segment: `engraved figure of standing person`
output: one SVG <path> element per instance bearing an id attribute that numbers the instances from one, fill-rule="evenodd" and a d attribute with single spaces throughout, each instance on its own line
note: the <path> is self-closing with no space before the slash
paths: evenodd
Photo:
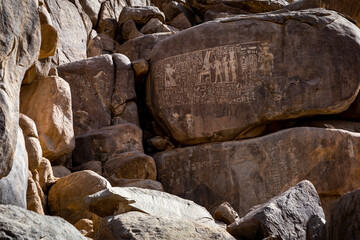
<path id="1" fill-rule="evenodd" d="M 221 82 L 223 81 L 222 76 L 222 64 L 220 60 L 219 60 L 216 56 L 213 64 L 213 68 L 215 69 L 215 81 L 213 82 Z"/>
<path id="2" fill-rule="evenodd" d="M 270 47 L 269 48 L 269 44 L 268 43 L 264 45 L 262 49 L 262 55 L 263 61 L 261 66 L 260 69 L 264 75 L 271 76 L 272 76 L 272 70 L 274 62 L 274 58 L 273 54 L 272 54 L 268 52 Z"/>
<path id="3" fill-rule="evenodd" d="M 165 67 L 165 86 L 166 88 L 171 87 L 176 87 L 177 85 L 175 80 L 173 76 L 175 74 L 175 70 L 174 67 L 172 67 L 168 62 Z"/>

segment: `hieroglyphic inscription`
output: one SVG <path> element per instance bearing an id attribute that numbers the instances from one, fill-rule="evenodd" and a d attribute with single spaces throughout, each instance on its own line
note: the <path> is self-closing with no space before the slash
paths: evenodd
<path id="1" fill-rule="evenodd" d="M 270 50 L 270 44 L 266 42 L 252 42 L 233 45 L 229 45 L 191 52 L 160 60 L 154 63 L 152 67 L 152 73 L 155 79 L 155 88 L 160 97 L 159 102 L 162 106 L 179 105 L 186 103 L 193 104 L 212 103 L 238 103 L 249 102 L 255 100 L 255 91 L 261 83 L 261 78 L 271 77 L 273 72 L 274 57 Z"/>

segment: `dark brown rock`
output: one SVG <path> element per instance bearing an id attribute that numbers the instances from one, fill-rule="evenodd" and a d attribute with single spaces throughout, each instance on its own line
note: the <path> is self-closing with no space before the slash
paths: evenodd
<path id="1" fill-rule="evenodd" d="M 94 130 L 84 135 L 80 135 L 76 137 L 76 147 L 73 152 L 72 157 L 73 162 L 74 166 L 78 166 L 84 163 L 91 161 L 96 161 L 105 162 L 109 159 L 118 155 L 125 152 L 134 151 L 143 151 L 142 140 L 142 130 L 135 125 L 131 124 L 121 124 Z"/>
<path id="2" fill-rule="evenodd" d="M 148 82 L 148 104 L 157 120 L 170 135 L 182 145 L 189 145 L 212 141 L 223 141 L 237 138 L 240 134 L 262 123 L 282 119 L 290 119 L 317 114 L 334 114 L 344 111 L 355 99 L 359 86 L 359 69 L 352 64 L 360 58 L 359 44 L 360 30 L 350 22 L 333 11 L 316 9 L 296 12 L 289 12 L 246 16 L 209 22 L 181 32 L 158 43 L 151 52 L 151 76 Z M 331 96 L 324 99 L 324 95 Z"/>
<path id="3" fill-rule="evenodd" d="M 168 139 L 160 136 L 156 136 L 148 140 L 147 141 L 148 145 L 153 148 L 154 148 L 158 151 L 164 151 L 169 150 L 175 148 L 174 144 Z"/>
<path id="4" fill-rule="evenodd" d="M 121 179 L 117 177 L 115 176 L 117 175 L 113 175 L 107 179 L 109 180 L 109 181 L 113 187 L 134 187 L 147 189 L 160 191 L 164 191 L 163 188 L 162 184 L 160 182 L 148 179 Z"/>
<path id="5" fill-rule="evenodd" d="M 98 56 L 104 54 L 111 54 L 115 52 L 119 45 L 115 40 L 105 33 L 99 33 L 101 34 L 97 35 L 89 41 L 88 45 L 87 54 L 88 58 Z"/>
<path id="6" fill-rule="evenodd" d="M 145 77 L 149 70 L 149 66 L 148 62 L 144 59 L 138 59 L 140 60 L 133 61 L 132 64 L 134 72 L 136 79 L 142 79 L 140 78 Z"/>
<path id="7" fill-rule="evenodd" d="M 249 208 L 267 201 L 297 182 L 306 179 L 312 182 L 316 188 L 323 201 L 334 196 L 339 196 L 358 187 L 360 182 L 358 173 L 360 166 L 357 160 L 360 153 L 360 134 L 346 131 L 320 128 L 305 128 L 292 128 L 261 137 L 245 140 L 207 144 L 173 150 L 157 154 L 153 156 L 156 163 L 158 179 L 163 185 L 165 191 L 194 201 L 210 210 L 225 201 L 229 202 L 240 215 L 247 213 Z"/>
<path id="8" fill-rule="evenodd" d="M 48 24 L 42 24 L 41 27 L 41 44 L 40 53 L 38 58 L 41 59 L 49 57 L 54 55 L 57 49 L 59 41 L 59 39 L 57 31 L 54 27 Z"/>
<path id="9" fill-rule="evenodd" d="M 213 216 L 216 221 L 220 221 L 225 223 L 229 225 L 230 224 L 231 224 L 236 221 L 239 217 L 238 213 L 236 212 L 228 202 L 224 202 L 218 207 L 217 208 L 214 213 Z"/>
<path id="10" fill-rule="evenodd" d="M 119 17 L 119 27 L 123 24 L 128 20 L 133 20 L 136 24 L 143 25 L 147 23 L 150 19 L 154 18 L 158 18 L 161 22 L 165 22 L 165 16 L 157 7 L 153 6 L 138 6 L 134 7 L 124 7 Z"/>
<path id="11" fill-rule="evenodd" d="M 68 168 L 64 167 L 66 166 L 58 165 L 60 166 L 52 166 L 53 176 L 57 178 L 61 178 L 66 176 L 72 173 L 71 172 Z"/>
<path id="12" fill-rule="evenodd" d="M 172 32 L 176 31 L 162 22 L 157 18 L 151 18 L 147 23 L 147 24 L 143 26 L 140 30 L 140 32 L 144 34 L 148 34 L 164 32 Z"/>
<path id="13" fill-rule="evenodd" d="M 319 216 L 320 215 L 312 215 L 309 219 L 307 223 L 306 234 L 306 240 L 325 240 L 326 238 L 326 222 L 324 218 Z"/>
<path id="14" fill-rule="evenodd" d="M 136 25 L 134 21 L 130 19 L 126 21 L 125 21 L 122 27 L 122 37 L 124 41 L 130 40 L 139 37 L 143 36 L 143 34 L 138 30 Z"/>
<path id="15" fill-rule="evenodd" d="M 121 114 L 117 116 L 113 117 L 112 122 L 113 125 L 121 124 L 126 123 L 130 123 L 134 124 L 139 127 L 140 127 L 138 112 L 137 104 L 136 103 L 131 101 L 131 102 L 126 103 L 124 108 Z"/>
<path id="16" fill-rule="evenodd" d="M 98 174 L 101 175 L 103 175 L 102 170 L 102 163 L 99 161 L 90 161 L 85 163 L 84 163 L 77 167 L 75 167 L 74 166 L 73 171 L 78 171 L 89 170 L 93 171 Z"/>
<path id="17" fill-rule="evenodd" d="M 169 23 L 169 25 L 178 29 L 182 30 L 193 27 L 192 26 L 192 25 L 185 15 L 184 13 L 180 13 L 180 14 L 173 18 Z"/>
<path id="18" fill-rule="evenodd" d="M 181 13 L 182 13 L 181 9 L 178 7 L 179 3 L 175 1 L 171 1 L 167 3 L 162 10 L 163 10 L 164 13 L 166 18 L 166 21 L 170 21 L 174 18 Z"/>
<path id="19" fill-rule="evenodd" d="M 309 219 L 312 215 L 317 215 L 324 218 L 324 213 L 321 207 L 320 199 L 313 185 L 308 181 L 303 181 L 289 189 L 280 195 L 275 197 L 262 205 L 256 207 L 252 210 L 244 217 L 236 221 L 227 227 L 227 231 L 234 236 L 244 240 L 263 239 L 269 237 L 287 240 L 294 239 L 306 240 L 306 226 Z"/>

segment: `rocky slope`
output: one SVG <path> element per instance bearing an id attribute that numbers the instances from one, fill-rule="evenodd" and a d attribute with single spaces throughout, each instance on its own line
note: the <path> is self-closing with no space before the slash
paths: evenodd
<path id="1" fill-rule="evenodd" d="M 182 1 L 160 0 L 0 0 L 0 62 L 0 213 L 0 239 L 278 239 L 328 240 L 333 239 L 360 239 L 357 221 L 360 183 L 360 71 L 358 67 L 360 60 L 360 6 L 357 0 L 190 0 Z"/>

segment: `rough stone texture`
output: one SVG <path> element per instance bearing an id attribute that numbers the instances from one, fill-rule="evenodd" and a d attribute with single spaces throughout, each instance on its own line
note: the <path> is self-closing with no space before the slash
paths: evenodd
<path id="1" fill-rule="evenodd" d="M 312 215 L 317 215 L 325 218 L 323 210 L 321 207 L 320 198 L 311 182 L 304 180 L 280 195 L 257 207 L 251 211 L 243 218 L 239 219 L 235 222 L 227 227 L 227 231 L 234 236 L 238 237 L 245 240 L 262 239 L 269 237 L 280 237 L 280 239 L 288 240 L 295 239 L 306 239 L 306 226 L 309 219 Z"/>
<path id="2" fill-rule="evenodd" d="M 106 1 L 107 0 L 80 0 L 80 3 L 82 7 L 85 12 L 89 17 L 94 27 L 96 25 L 98 21 L 98 17 L 100 12 L 101 6 L 102 3 Z"/>
<path id="3" fill-rule="evenodd" d="M 77 136 L 76 139 L 76 147 L 72 154 L 73 165 L 77 166 L 90 161 L 96 161 L 105 162 L 112 157 L 125 152 L 134 151 L 143 151 L 142 140 L 142 130 L 135 125 L 127 123 L 127 124 L 116 125 L 92 131 L 86 134 Z"/>
<path id="4" fill-rule="evenodd" d="M 220 221 L 225 223 L 228 224 L 235 222 L 239 217 L 238 213 L 236 212 L 228 202 L 224 202 L 218 207 L 217 208 L 214 213 L 213 216 L 216 221 Z"/>
<path id="5" fill-rule="evenodd" d="M 38 181 L 41 188 L 44 193 L 47 194 L 51 186 L 56 182 L 56 178 L 54 177 L 51 164 L 49 160 L 45 158 L 42 158 L 42 160 L 38 168 L 37 169 L 38 174 L 37 175 Z"/>
<path id="6" fill-rule="evenodd" d="M 136 98 L 134 78 L 134 74 L 133 72 L 131 63 L 128 57 L 122 54 L 112 54 L 115 68 L 115 81 L 114 90 L 111 99 L 111 104 L 112 116 L 115 117 L 119 116 L 123 112 L 125 107 L 125 103 L 131 100 L 135 100 Z"/>
<path id="7" fill-rule="evenodd" d="M 128 40 L 135 39 L 135 38 L 143 36 L 143 34 L 138 30 L 136 25 L 134 21 L 130 19 L 126 21 L 125 21 L 122 27 L 122 36 L 123 40 L 127 41 Z"/>
<path id="8" fill-rule="evenodd" d="M 54 55 L 57 49 L 59 41 L 58 33 L 54 27 L 48 24 L 42 24 L 41 27 L 41 46 L 39 55 L 38 59 L 41 59 L 49 57 Z"/>
<path id="9" fill-rule="evenodd" d="M 82 18 L 76 6 L 69 1 L 57 0 L 45 0 L 45 5 L 51 17 L 53 27 L 57 30 L 59 38 L 58 50 L 56 56 L 54 56 L 53 60 L 56 65 L 60 65 L 66 63 L 84 59 L 86 58 L 87 32 L 86 27 Z"/>
<path id="10" fill-rule="evenodd" d="M 95 36 L 89 40 L 88 46 L 87 53 L 88 58 L 98 56 L 104 54 L 111 54 L 115 52 L 118 47 L 119 44 L 112 38 L 108 35 L 104 33 L 100 33 L 100 34 Z"/>
<path id="11" fill-rule="evenodd" d="M 17 140 L 17 142 L 15 150 L 13 164 L 10 172 L 7 176 L 0 179 L 0 204 L 9 204 L 16 205 L 23 208 L 26 208 L 26 195 L 27 191 L 28 171 L 28 158 L 26 150 L 25 145 L 23 134 L 19 126 Z"/>
<path id="12" fill-rule="evenodd" d="M 354 67 L 360 56 L 360 41 L 360 29 L 335 12 L 320 9 L 302 11 L 252 15 L 209 22 L 181 32 L 158 43 L 151 52 L 151 77 L 148 82 L 148 104 L 159 123 L 182 145 L 189 145 L 212 141 L 221 141 L 234 139 L 256 125 L 273 120 L 290 119 L 317 114 L 334 114 L 343 111 L 354 101 L 359 89 L 359 76 L 360 68 Z"/>
<path id="13" fill-rule="evenodd" d="M 131 123 L 139 127 L 140 127 L 138 111 L 137 104 L 134 102 L 130 102 L 126 103 L 124 108 L 121 114 L 117 116 L 113 117 L 112 121 L 112 125 L 114 125 L 126 123 Z"/>
<path id="14" fill-rule="evenodd" d="M 102 163 L 99 161 L 90 161 L 85 163 L 84 163 L 77 167 L 75 167 L 74 166 L 73 171 L 78 171 L 89 170 L 93 171 L 98 174 L 101 175 L 103 175 L 102 170 Z"/>
<path id="15" fill-rule="evenodd" d="M 122 11 L 123 8 L 128 5 L 127 1 L 121 0 L 108 0 L 103 3 L 102 6 L 99 16 L 98 23 L 96 27 L 96 30 L 100 33 L 105 33 L 109 35 L 110 37 L 114 38 L 117 30 L 117 24 L 119 16 Z"/>
<path id="16" fill-rule="evenodd" d="M 54 160 L 72 151 L 75 147 L 72 112 L 71 103 L 72 105 L 70 88 L 68 83 L 59 77 L 47 77 L 22 87 L 20 99 L 21 100 L 20 111 L 33 119 L 36 124 L 39 135 L 39 139 L 43 152 L 43 156 L 50 160 Z"/>
<path id="17" fill-rule="evenodd" d="M 0 205 L 0 239 L 43 239 L 64 240 L 73 239 L 86 240 L 76 228 L 63 219 L 58 217 L 46 216 L 42 215 L 11 205 Z"/>
<path id="18" fill-rule="evenodd" d="M 145 7 L 139 6 L 135 6 L 137 7 L 124 7 L 119 17 L 119 23 L 118 21 L 119 26 L 120 26 L 128 20 L 133 20 L 136 24 L 143 25 L 147 23 L 150 19 L 154 18 L 158 18 L 161 22 L 165 22 L 165 16 L 157 7 L 153 6 L 143 6 Z"/>
<path id="19" fill-rule="evenodd" d="M 118 47 L 117 52 L 126 55 L 131 61 L 135 61 L 139 59 L 149 59 L 149 56 L 150 52 L 156 43 L 157 43 L 173 34 L 174 33 L 157 33 L 153 34 L 148 34 L 128 41 Z"/>
<path id="20" fill-rule="evenodd" d="M 147 142 L 149 146 L 154 148 L 158 151 L 164 151 L 169 150 L 175 148 L 174 144 L 168 139 L 160 136 L 157 136 L 152 138 L 148 140 L 147 141 Z"/>
<path id="21" fill-rule="evenodd" d="M 19 116 L 19 125 L 21 128 L 23 132 L 24 136 L 34 137 L 38 138 L 38 134 L 35 122 L 30 118 L 24 114 L 20 113 Z"/>
<path id="22" fill-rule="evenodd" d="M 1 86 L 0 95 L 0 178 L 7 176 L 11 169 L 14 159 L 14 155 L 18 137 L 17 137 L 19 113 L 19 98 L 20 86 L 23 79 L 24 75 L 28 68 L 32 66 L 38 55 L 40 48 L 40 21 L 37 13 L 37 3 L 33 0 L 24 2 L 16 0 L 2 0 L 0 6 L 0 13 L 2 24 L 0 24 L 0 40 L 1 44 L 0 49 L 0 64 L 1 62 L 0 79 Z"/>
<path id="23" fill-rule="evenodd" d="M 113 188 L 104 190 L 89 196 L 85 200 L 85 205 L 87 209 L 101 217 L 125 213 L 131 211 L 139 211 L 150 215 L 164 217 L 169 217 L 178 219 L 194 221 L 215 227 L 215 223 L 213 219 L 206 209 L 192 202 L 167 193 L 147 189 L 123 187 L 124 188 L 114 187 Z"/>
<path id="24" fill-rule="evenodd" d="M 177 6 L 180 4 L 175 1 L 170 1 L 163 7 L 162 11 L 163 11 L 165 15 L 166 21 L 170 21 L 174 18 L 181 13 L 182 13 L 181 9 Z"/>
<path id="25" fill-rule="evenodd" d="M 104 167 L 104 176 L 109 177 L 114 174 L 119 178 L 130 179 L 147 179 L 156 180 L 156 166 L 153 158 L 141 152 L 126 152 L 116 156 L 116 157 L 112 158 L 105 162 Z"/>
<path id="26" fill-rule="evenodd" d="M 49 210 L 50 214 L 55 215 L 62 217 L 71 223 L 74 224 L 81 219 L 86 218 L 91 218 L 92 214 L 84 208 L 83 203 L 85 197 L 89 195 L 97 192 L 111 187 L 110 183 L 105 179 L 99 175 L 89 170 L 84 171 L 76 172 L 58 180 L 55 185 L 53 185 L 49 192 L 48 198 L 48 202 Z"/>
<path id="27" fill-rule="evenodd" d="M 100 223 L 99 228 L 94 238 L 95 240 L 108 239 L 129 239 L 133 240 L 154 239 L 161 239 L 165 240 L 172 239 L 228 239 L 235 239 L 223 229 L 216 227 L 209 227 L 208 225 L 202 224 L 196 222 L 148 215 L 140 212 L 129 212 L 124 214 L 103 218 Z"/>
<path id="28" fill-rule="evenodd" d="M 210 21 L 214 20 L 218 18 L 224 18 L 231 17 L 238 14 L 249 14 L 249 13 L 241 9 L 233 7 L 231 7 L 221 3 L 214 6 L 207 10 L 204 16 L 204 21 Z"/>
<path id="29" fill-rule="evenodd" d="M 160 182 L 148 179 L 120 179 L 115 176 L 117 175 L 113 175 L 107 179 L 109 180 L 109 181 L 113 187 L 135 187 L 139 188 L 155 190 L 159 191 L 163 191 L 163 187 L 161 183 Z"/>
<path id="30" fill-rule="evenodd" d="M 358 95 L 354 102 L 351 104 L 347 110 L 339 114 L 339 118 L 343 119 L 347 119 L 356 121 L 360 121 L 360 95 Z"/>
<path id="31" fill-rule="evenodd" d="M 28 171 L 27 194 L 26 192 L 26 195 L 27 209 L 40 214 L 44 215 L 44 210 L 42 205 L 42 201 L 38 192 L 38 190 L 37 185 L 33 178 L 31 171 Z"/>
<path id="32" fill-rule="evenodd" d="M 83 134 L 93 129 L 97 129 L 110 125 L 111 117 L 110 107 L 111 105 L 111 97 L 114 86 L 114 64 L 110 55 L 101 55 L 103 56 L 94 57 L 83 60 L 62 65 L 57 68 L 59 76 L 66 80 L 70 85 L 72 101 L 72 109 L 74 117 L 74 129 L 75 135 Z"/>
<path id="33" fill-rule="evenodd" d="M 293 4 L 286 6 L 286 9 L 293 10 L 297 10 L 313 8 L 324 8 L 337 11 L 352 19 L 357 22 L 358 27 L 360 23 L 360 3 L 359 1 L 349 0 L 298 0 L 293 3 Z"/>
<path id="34" fill-rule="evenodd" d="M 52 166 L 53 176 L 57 178 L 61 178 L 66 176 L 72 173 L 71 172 L 68 168 L 64 167 L 66 166 L 58 165 L 60 166 Z"/>
<path id="35" fill-rule="evenodd" d="M 248 12 L 255 13 L 269 12 L 281 9 L 287 5 L 288 5 L 288 2 L 284 0 L 248 0 L 244 1 L 230 0 L 223 0 L 219 1 L 213 0 L 207 0 L 203 1 L 195 0 L 189 0 L 188 2 L 194 11 L 201 16 L 204 16 L 205 12 L 214 6 L 220 3 L 223 3 L 229 6 L 239 8 Z"/>
<path id="36" fill-rule="evenodd" d="M 138 59 L 140 60 L 133 61 L 132 64 L 136 80 L 137 79 L 142 79 L 140 78 L 145 77 L 149 70 L 149 66 L 148 62 L 144 59 Z"/>
<path id="37" fill-rule="evenodd" d="M 360 230 L 358 222 L 360 210 L 360 188 L 354 191 L 346 194 L 336 201 L 330 211 L 330 215 L 326 224 L 327 234 L 327 239 L 343 239 L 352 240 L 359 239 L 360 235 Z"/>
<path id="38" fill-rule="evenodd" d="M 306 234 L 306 240 L 325 240 L 326 238 L 326 222 L 324 218 L 317 215 L 312 215 L 309 219 L 307 223 Z"/>
<path id="39" fill-rule="evenodd" d="M 182 30 L 193 27 L 192 26 L 192 25 L 185 15 L 184 13 L 181 13 L 178 15 L 173 19 L 169 22 L 169 25 L 181 30 Z"/>
<path id="40" fill-rule="evenodd" d="M 141 28 L 140 32 L 144 34 L 149 34 L 163 32 L 172 32 L 172 29 L 168 28 L 170 27 L 168 26 L 162 22 L 157 18 L 153 18 L 149 20 L 146 25 L 145 25 Z"/>
<path id="41" fill-rule="evenodd" d="M 24 78 L 22 82 L 22 85 L 29 84 L 39 79 L 47 77 L 49 74 L 49 73 L 51 66 L 51 58 L 43 58 L 45 59 L 37 60 L 36 60 L 34 64 L 26 71 Z"/>
<path id="42" fill-rule="evenodd" d="M 165 191 L 192 200 L 208 209 L 213 209 L 224 201 L 229 202 L 240 215 L 245 215 L 252 206 L 263 203 L 297 182 L 306 179 L 312 182 L 316 188 L 323 201 L 334 196 L 340 196 L 359 187 L 360 180 L 358 173 L 360 164 L 357 160 L 360 156 L 360 134 L 341 130 L 302 127 L 284 130 L 262 137 L 246 140 L 207 144 L 159 153 L 153 156 L 156 163 L 158 179 L 163 185 Z"/>
<path id="43" fill-rule="evenodd" d="M 81 219 L 76 223 L 74 224 L 74 228 L 75 226 L 79 231 L 84 230 L 87 232 L 89 232 L 93 230 L 93 224 L 92 220 L 88 219 Z"/>

